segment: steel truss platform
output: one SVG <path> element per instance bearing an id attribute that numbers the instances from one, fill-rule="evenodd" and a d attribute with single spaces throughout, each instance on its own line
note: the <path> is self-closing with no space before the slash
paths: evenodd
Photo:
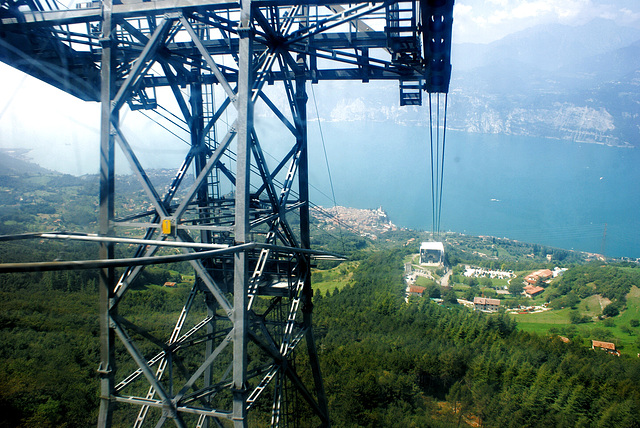
<path id="1" fill-rule="evenodd" d="M 421 105 L 423 92 L 447 92 L 450 78 L 450 49 L 453 0 L 363 2 L 259 0 L 237 2 L 224 0 L 92 1 L 64 10 L 49 0 L 0 0 L 0 60 L 84 100 L 101 102 L 99 235 L 64 235 L 65 239 L 96 240 L 100 245 L 100 261 L 84 264 L 44 263 L 40 269 L 100 268 L 100 296 L 101 344 L 101 403 L 98 427 L 111 427 L 115 412 L 127 405 L 138 406 L 132 425 L 138 428 L 151 418 L 156 427 L 171 421 L 177 426 L 248 426 L 250 420 L 263 425 L 264 419 L 249 419 L 251 409 L 268 409 L 271 426 L 330 426 L 330 419 L 312 329 L 311 261 L 322 253 L 311 250 L 309 226 L 309 189 L 307 139 L 307 86 L 322 80 L 398 80 L 401 105 Z M 186 259 L 193 267 L 197 278 L 181 313 L 171 328 L 155 328 L 124 308 L 129 289 L 146 265 Z M 137 153 L 120 120 L 126 110 L 160 113 L 188 135 L 189 150 L 177 166 L 179 171 L 167 189 L 155 188 L 143 167 L 142 154 Z M 133 215 L 116 217 L 114 199 L 118 192 L 114 183 L 116 148 L 122 153 L 148 199 L 148 208 Z M 271 112 L 274 123 L 279 123 L 281 156 L 274 162 L 267 160 L 254 119 L 254 107 L 259 104 Z M 126 259 L 114 259 L 114 246 L 135 245 L 134 255 Z M 187 187 L 184 178 L 193 169 L 196 181 Z M 116 358 L 117 351 L 128 356 L 125 363 Z M 300 347 L 306 348 L 302 359 L 295 356 Z M 62 238 L 61 233 L 39 237 Z"/>

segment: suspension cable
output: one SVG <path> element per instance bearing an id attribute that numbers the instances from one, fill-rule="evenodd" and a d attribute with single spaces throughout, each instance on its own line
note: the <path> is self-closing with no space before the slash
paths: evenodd
<path id="1" fill-rule="evenodd" d="M 431 94 L 429 94 L 429 127 L 430 141 L 431 177 L 432 216 L 432 226 L 431 230 L 433 235 L 435 232 L 435 221 L 436 217 L 435 204 L 434 176 L 433 147 L 433 123 L 432 102 Z"/>
<path id="2" fill-rule="evenodd" d="M 178 139 L 187 144 L 191 144 L 188 141 L 171 130 L 166 126 L 165 126 L 140 109 L 139 113 L 148 119 L 155 123 L 169 133 Z M 181 127 L 169 119 L 165 116 L 157 112 L 155 113 L 159 115 L 181 129 L 183 130 L 185 129 Z"/>
<path id="3" fill-rule="evenodd" d="M 440 184 L 439 178 L 440 164 L 440 123 L 440 94 L 436 92 L 436 174 L 435 196 L 436 204 L 435 211 L 436 209 L 435 230 L 436 234 L 439 235 L 439 219 L 438 215 L 439 209 L 439 201 L 438 197 Z"/>
<path id="4" fill-rule="evenodd" d="M 448 94 L 444 92 L 444 102 L 442 107 L 440 100 L 440 93 L 435 93 L 435 100 L 432 97 L 433 93 L 429 93 L 429 114 L 431 166 L 431 186 L 432 208 L 432 236 L 439 236 L 441 229 L 442 203 L 443 195 L 444 167 L 446 140 L 446 130 L 448 99 Z M 435 112 L 432 104 L 435 101 Z M 435 129 L 435 142 L 434 139 L 434 127 Z"/>
<path id="5" fill-rule="evenodd" d="M 328 175 L 330 183 L 331 192 L 333 200 L 334 208 L 336 215 L 337 220 L 339 216 L 338 212 L 337 205 L 332 177 L 329 163 L 326 148 L 325 141 L 321 125 L 317 103 L 315 95 L 315 92 L 313 88 L 313 84 L 311 84 L 311 90 L 315 108 L 317 121 L 321 139 Z M 343 249 L 345 252 L 344 237 L 343 239 L 342 227 L 339 228 L 340 234 L 340 238 Z M 340 224 L 339 220 L 337 224 Z"/>
<path id="6" fill-rule="evenodd" d="M 444 170 L 444 166 L 446 138 L 446 129 L 447 113 L 448 97 L 448 93 L 445 93 L 444 110 L 443 130 L 442 143 L 442 156 L 440 174 L 441 174 L 440 181 L 440 190 L 438 208 L 439 206 L 438 219 L 438 223 L 437 228 L 439 234 L 441 229 L 441 224 L 442 202 Z"/>

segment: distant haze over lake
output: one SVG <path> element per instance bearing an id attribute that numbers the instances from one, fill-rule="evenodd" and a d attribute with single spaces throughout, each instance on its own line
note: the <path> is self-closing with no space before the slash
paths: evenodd
<path id="1" fill-rule="evenodd" d="M 559 140 L 509 136 L 472 134 L 448 131 L 446 148 L 441 229 L 477 235 L 491 235 L 563 248 L 600 253 L 606 223 L 605 253 L 609 256 L 640 257 L 640 160 L 640 150 L 610 147 L 594 144 L 578 144 Z M 351 123 L 347 124 L 327 124 L 323 126 L 338 205 L 373 209 L 381 204 L 393 222 L 399 226 L 429 231 L 432 227 L 430 153 L 427 129 L 422 127 L 391 126 L 377 123 Z M 328 189 L 317 146 L 311 152 L 314 177 L 324 182 L 321 189 Z M 328 204 L 326 198 L 318 196 L 323 206 Z"/>
<path id="2" fill-rule="evenodd" d="M 517 136 L 468 133 L 450 130 L 447 134 L 441 229 L 476 235 L 491 235 L 563 248 L 600 253 L 606 224 L 605 254 L 609 256 L 640 257 L 640 149 L 612 147 L 595 144 L 581 144 L 562 140 Z M 360 208 L 383 207 L 397 226 L 430 231 L 432 226 L 431 187 L 428 128 L 420 125 L 369 121 L 365 120 L 350 122 L 321 122 L 338 205 Z M 317 122 L 309 121 L 311 182 L 313 202 L 323 206 L 332 206 L 331 191 Z M 175 144 L 170 148 L 143 148 L 137 152 L 146 168 L 177 168 L 186 153 L 187 144 Z M 95 171 L 98 153 L 93 144 L 88 144 L 79 152 L 77 147 L 66 147 L 66 163 Z M 280 151 L 289 149 L 291 142 L 281 143 L 281 129 L 266 129 L 261 140 L 267 153 L 278 157 Z M 26 155 L 39 164 L 52 169 L 59 169 L 60 164 L 52 163 L 48 152 L 33 150 Z M 126 164 L 121 157 L 117 164 Z"/>
<path id="3" fill-rule="evenodd" d="M 606 255 L 640 257 L 640 133 L 640 30 L 604 19 L 596 19 L 577 26 L 549 24 L 528 28 L 487 44 L 455 44 L 452 49 L 453 72 L 449 100 L 448 128 L 457 130 L 448 133 L 443 194 L 442 229 L 473 234 L 501 236 L 570 249 L 601 252 L 605 223 L 608 228 L 604 247 Z M 369 82 L 322 82 L 309 88 L 309 122 L 311 167 L 314 202 L 326 206 L 333 203 L 324 196 L 331 194 L 318 127 L 322 125 L 339 205 L 366 208 L 384 207 L 393 222 L 403 227 L 431 230 L 431 191 L 426 107 L 399 107 L 397 82 Z M 99 104 L 85 103 L 2 65 L 3 89 L 0 93 L 0 147 L 30 150 L 26 155 L 43 167 L 78 175 L 98 172 Z M 122 113 L 122 127 L 145 168 L 178 168 L 189 146 L 135 112 Z M 277 157 L 287 148 L 280 140 L 284 128 L 261 106 L 256 107 L 256 121 L 265 150 Z M 473 2 L 459 11 L 480 10 L 484 2 Z M 286 99 L 274 99 L 287 111 Z M 127 165 L 121 156 L 117 165 Z M 129 172 L 126 166 L 117 172 Z"/>

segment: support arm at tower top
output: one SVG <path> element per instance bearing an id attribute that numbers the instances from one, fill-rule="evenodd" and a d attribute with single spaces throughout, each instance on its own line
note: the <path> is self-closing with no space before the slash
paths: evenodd
<path id="1" fill-rule="evenodd" d="M 254 40 L 254 54 L 256 58 L 274 51 L 287 51 L 290 55 L 303 54 L 309 57 L 303 73 L 304 78 L 315 83 L 321 80 L 398 80 L 400 87 L 400 105 L 420 105 L 422 99 L 421 92 L 448 92 L 451 71 L 450 56 L 454 0 L 433 0 L 369 2 L 254 0 L 252 4 L 252 19 L 249 30 Z M 101 40 L 103 10 L 101 1 L 76 2 L 73 9 L 52 9 L 58 2 L 29 2 L 22 0 L 0 0 L 0 60 L 20 70 L 84 100 L 98 101 L 100 92 L 100 57 L 105 40 Z M 222 75 L 227 82 L 238 82 L 238 66 L 232 59 L 223 62 L 222 58 L 237 58 L 241 32 L 239 26 L 240 3 L 221 0 L 124 1 L 113 4 L 111 15 L 116 23 L 116 32 L 111 41 L 121 48 L 116 86 L 120 87 L 147 43 L 157 22 L 164 17 L 175 19 L 168 36 L 154 54 L 155 60 L 167 63 L 175 70 L 175 77 L 180 85 L 188 85 L 193 67 L 205 71 L 210 68 L 208 62 L 192 57 L 196 46 L 185 28 L 177 24 L 179 16 L 189 20 L 201 37 L 204 47 L 217 64 L 225 63 L 220 74 L 206 73 L 202 78 L 208 83 L 220 83 Z M 143 98 L 147 88 L 172 85 L 171 78 L 149 67 L 131 89 Z M 292 79 L 285 68 L 271 67 L 266 77 L 269 82 Z"/>

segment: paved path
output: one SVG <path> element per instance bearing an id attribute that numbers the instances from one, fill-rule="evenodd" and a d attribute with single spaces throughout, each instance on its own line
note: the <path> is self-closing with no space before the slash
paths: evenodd
<path id="1" fill-rule="evenodd" d="M 440 285 L 445 287 L 449 285 L 449 280 L 452 273 L 452 272 L 450 269 L 440 280 Z"/>

